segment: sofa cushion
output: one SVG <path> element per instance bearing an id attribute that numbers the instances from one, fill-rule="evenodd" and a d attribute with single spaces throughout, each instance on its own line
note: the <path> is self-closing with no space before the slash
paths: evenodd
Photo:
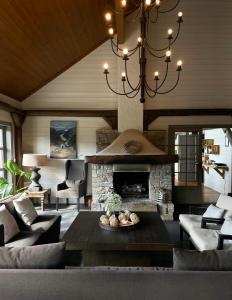
<path id="1" fill-rule="evenodd" d="M 207 209 L 205 213 L 204 212 L 203 217 L 210 218 L 216 218 L 220 219 L 223 218 L 224 213 L 224 209 L 214 206 L 216 205 L 211 204 Z"/>
<path id="2" fill-rule="evenodd" d="M 58 243 L 25 247 L 15 248 L 4 247 L 0 248 L 0 269 L 40 269 L 59 268 L 63 267 L 63 259 L 65 247 L 65 243 L 61 242 L 62 243 Z"/>
<path id="3" fill-rule="evenodd" d="M 37 217 L 38 215 L 30 198 L 27 198 L 24 197 L 14 200 L 13 201 L 15 208 L 18 214 L 23 221 L 26 225 L 31 225 Z"/>
<path id="4" fill-rule="evenodd" d="M 179 217 L 180 224 L 182 225 L 185 230 L 189 233 L 190 231 L 193 227 L 197 227 L 200 228 L 201 226 L 201 224 L 202 216 L 198 215 L 182 214 L 180 214 Z"/>
<path id="5" fill-rule="evenodd" d="M 42 231 L 47 231 L 60 217 L 60 215 L 38 215 L 34 223 L 31 225 L 31 229 L 34 231 L 38 230 L 39 229 L 44 230 Z"/>
<path id="6" fill-rule="evenodd" d="M 20 232 L 19 228 L 14 218 L 10 213 L 4 204 L 0 207 L 0 224 L 3 224 L 4 226 L 4 242 L 6 243 L 18 233 Z"/>
<path id="7" fill-rule="evenodd" d="M 10 247 L 16 247 L 31 246 L 35 245 L 44 232 L 42 229 L 38 229 L 35 231 L 29 231 L 21 232 L 16 235 L 10 240 L 8 242 L 5 246 Z"/>
<path id="8" fill-rule="evenodd" d="M 220 195 L 217 201 L 216 206 L 225 210 L 231 210 L 232 212 L 232 197 L 226 195 L 220 194 Z"/>
<path id="9" fill-rule="evenodd" d="M 30 226 L 26 225 L 19 216 L 16 210 L 14 205 L 13 200 L 19 199 L 22 195 L 23 194 L 15 194 L 17 195 L 7 197 L 0 200 L 0 204 L 5 204 L 5 205 L 8 210 L 13 216 L 14 217 L 16 222 L 17 222 L 18 226 L 21 231 L 30 230 Z"/>
<path id="10" fill-rule="evenodd" d="M 81 180 L 73 180 L 67 179 L 65 182 L 68 188 L 70 188 L 74 190 L 78 190 L 78 186 L 79 186 Z"/>
<path id="11" fill-rule="evenodd" d="M 173 249 L 173 266 L 174 270 L 190 270 L 194 271 L 198 270 L 205 271 L 211 271 L 215 270 L 219 271 L 221 270 L 227 271 L 232 270 L 232 250 L 219 250 L 203 251 L 203 252 L 192 250 L 177 249 Z"/>
<path id="12" fill-rule="evenodd" d="M 224 222 L 221 228 L 221 234 L 227 235 L 231 235 L 232 237 L 232 218 L 227 218 Z"/>

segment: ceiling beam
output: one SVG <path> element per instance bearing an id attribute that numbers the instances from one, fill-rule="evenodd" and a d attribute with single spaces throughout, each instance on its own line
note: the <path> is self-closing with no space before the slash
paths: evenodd
<path id="1" fill-rule="evenodd" d="M 25 112 L 26 116 L 46 116 L 73 117 L 102 117 L 108 124 L 112 129 L 117 129 L 118 125 L 117 118 L 118 115 L 117 110 L 27 110 L 23 112 Z"/>
<path id="2" fill-rule="evenodd" d="M 4 102 L 0 101 L 0 110 L 6 111 L 11 113 L 15 112 L 13 113 L 23 114 L 23 112 L 19 109 L 18 109 L 11 105 Z"/>
<path id="3" fill-rule="evenodd" d="M 168 109 L 148 110 L 144 110 L 144 130 L 148 130 L 149 125 L 159 117 L 164 116 L 204 116 L 227 115 L 232 116 L 232 109 L 229 109 L 220 108 L 216 109 Z"/>

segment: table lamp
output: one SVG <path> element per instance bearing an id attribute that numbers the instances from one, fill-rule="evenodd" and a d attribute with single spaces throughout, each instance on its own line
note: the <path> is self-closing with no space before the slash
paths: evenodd
<path id="1" fill-rule="evenodd" d="M 42 191 L 43 189 L 39 182 L 41 175 L 37 172 L 41 169 L 38 167 L 42 166 L 46 166 L 48 164 L 48 160 L 47 155 L 43 154 L 23 154 L 23 158 L 22 165 L 25 166 L 30 167 L 31 171 L 32 171 L 31 176 L 31 183 L 28 188 L 29 191 L 33 191 L 34 192 L 38 191 Z"/>

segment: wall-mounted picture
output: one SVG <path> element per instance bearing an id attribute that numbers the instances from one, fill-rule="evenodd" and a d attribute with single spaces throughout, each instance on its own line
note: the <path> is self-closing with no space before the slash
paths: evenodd
<path id="1" fill-rule="evenodd" d="M 77 156 L 76 143 L 76 121 L 51 121 L 50 124 L 50 157 L 53 158 L 58 158 L 62 159 L 69 158 L 69 159 L 78 157 Z"/>

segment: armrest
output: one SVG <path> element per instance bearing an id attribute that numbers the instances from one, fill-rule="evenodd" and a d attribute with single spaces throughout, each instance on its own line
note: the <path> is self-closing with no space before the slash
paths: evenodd
<path id="1" fill-rule="evenodd" d="M 0 247 L 3 246 L 4 246 L 4 226 L 2 223 L 0 226 Z"/>
<path id="2" fill-rule="evenodd" d="M 232 240 L 232 235 L 228 235 L 222 234 L 219 233 L 218 243 L 217 248 L 218 250 L 222 250 L 223 249 L 224 241 L 225 240 Z"/>
<path id="3" fill-rule="evenodd" d="M 222 224 L 223 224 L 224 220 L 223 218 L 212 218 L 202 217 L 201 226 L 201 228 L 206 228 L 207 224 L 207 223 Z"/>
<path id="4" fill-rule="evenodd" d="M 68 187 L 65 182 L 65 181 L 57 185 L 57 191 L 64 190 L 64 189 L 68 189 Z"/>

